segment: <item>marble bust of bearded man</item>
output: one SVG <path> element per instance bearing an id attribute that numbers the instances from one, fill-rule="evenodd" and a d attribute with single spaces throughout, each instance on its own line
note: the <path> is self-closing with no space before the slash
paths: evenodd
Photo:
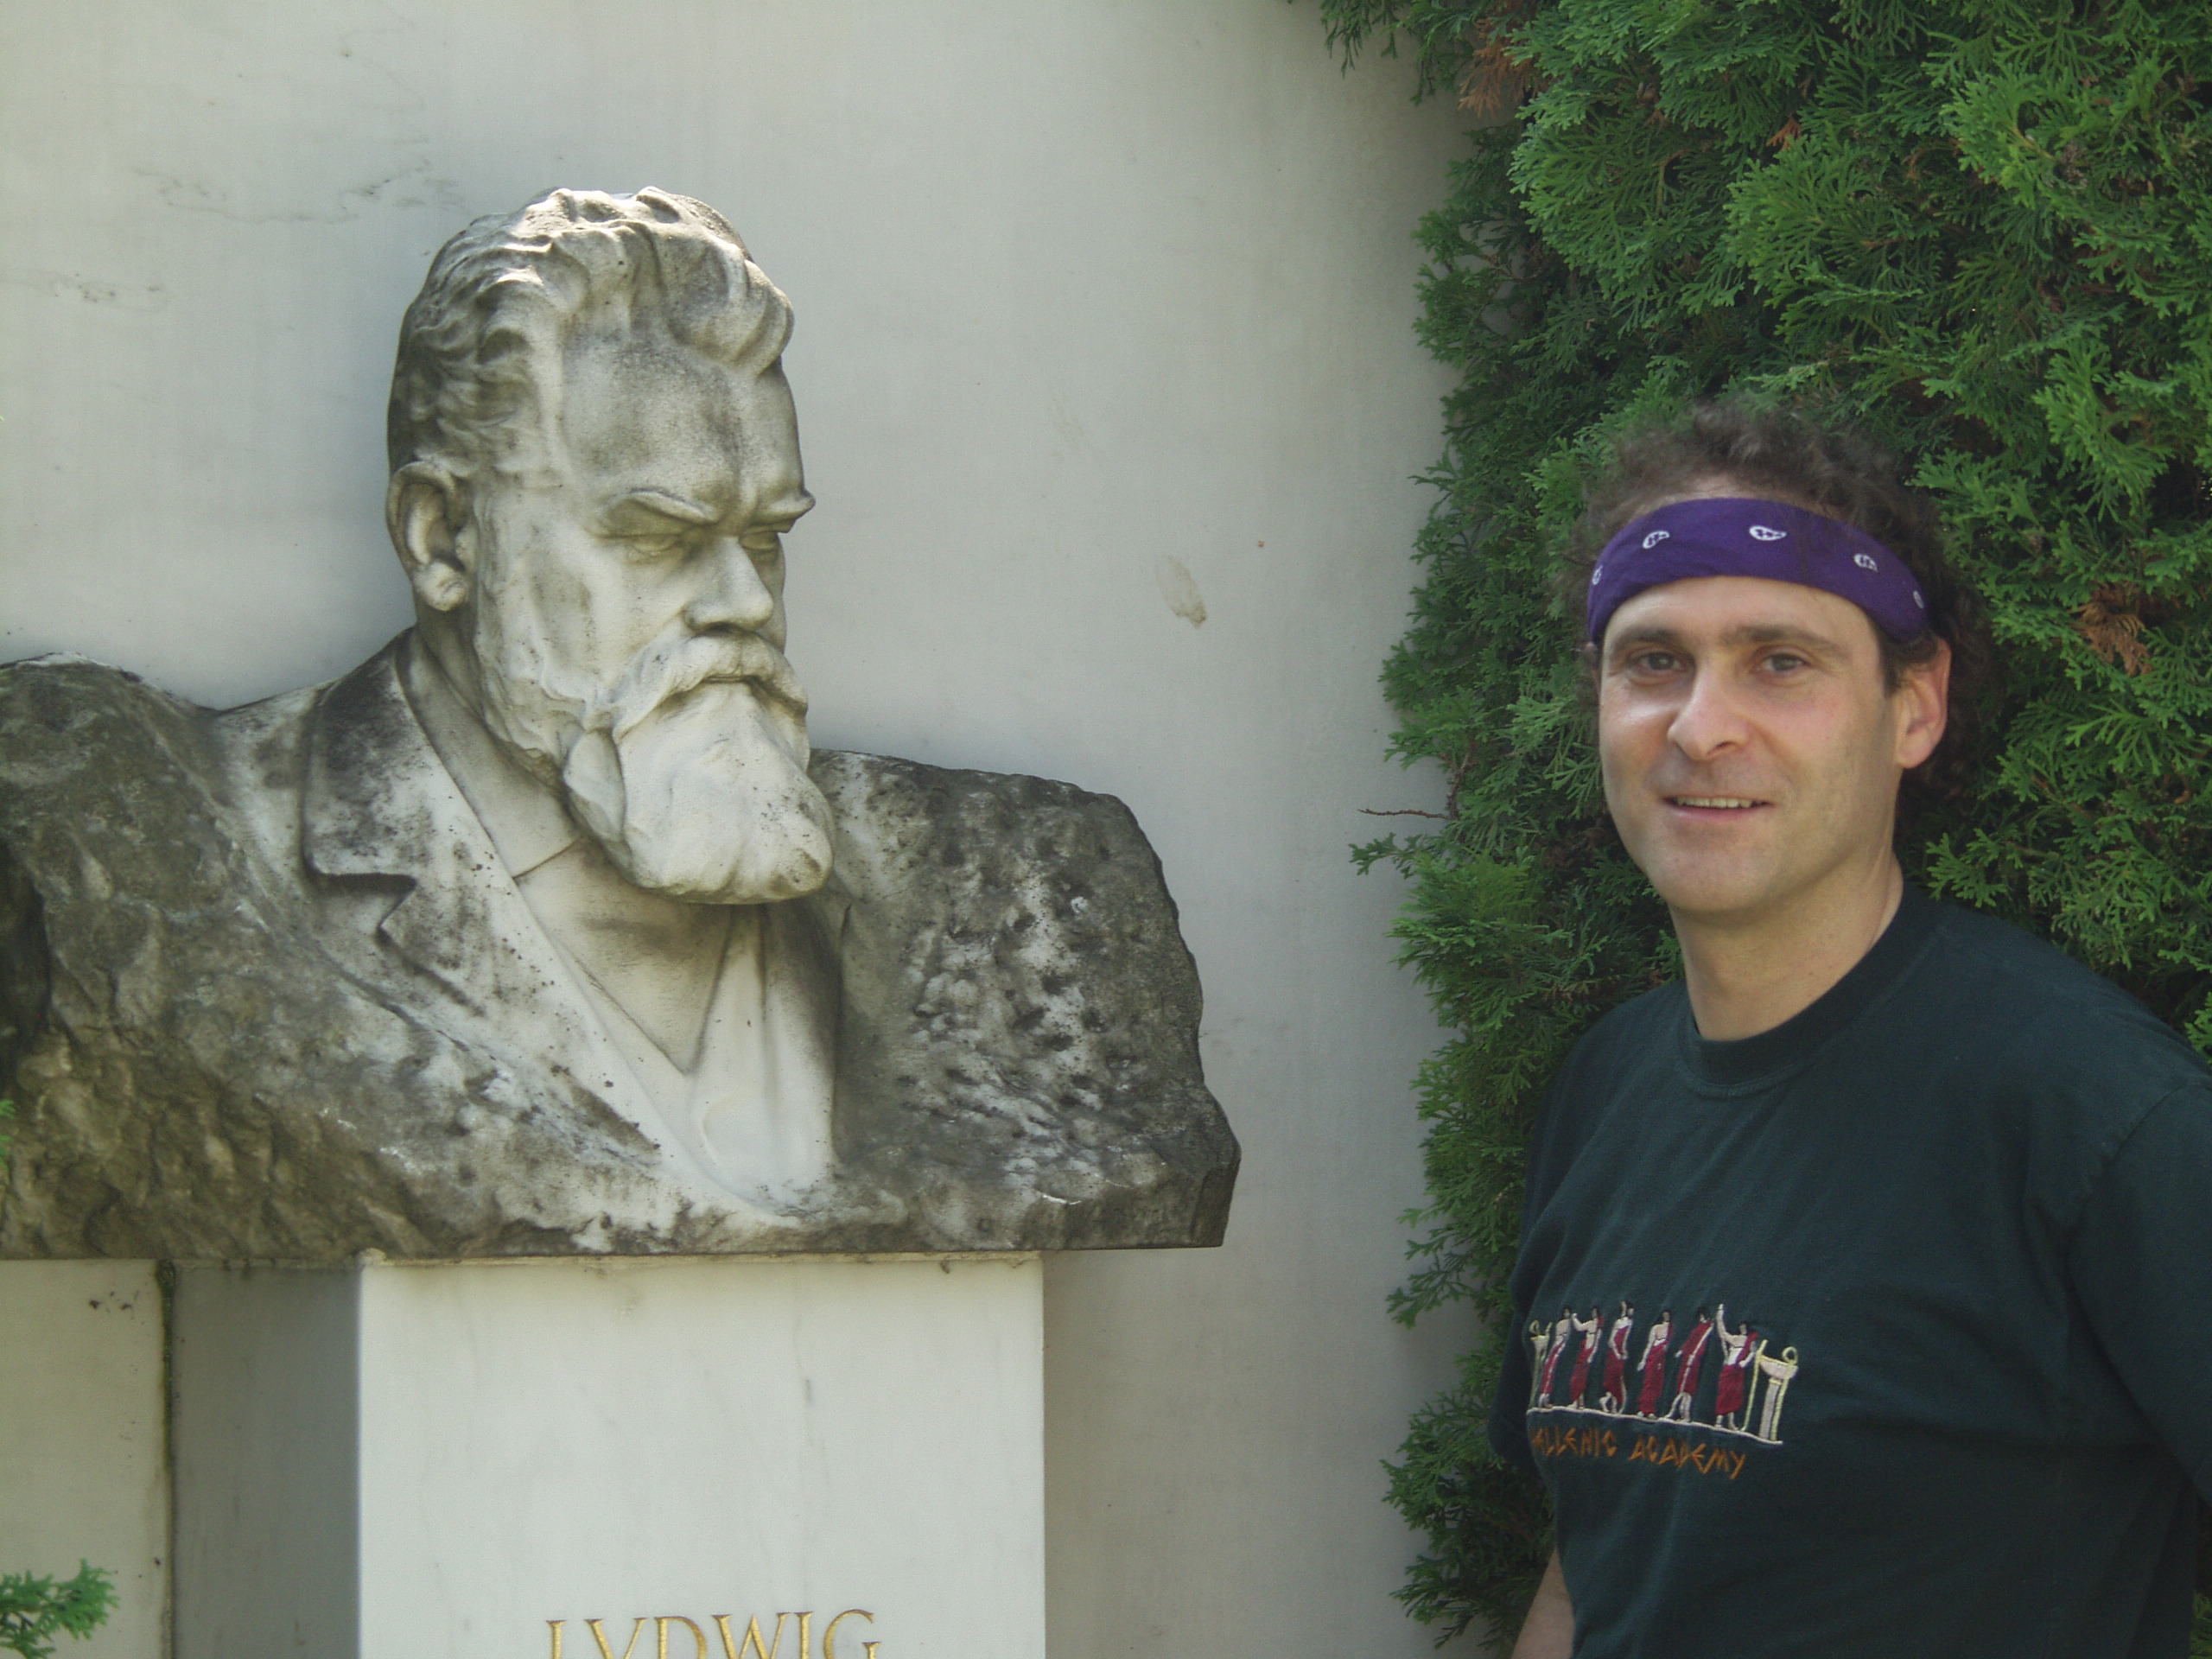
<path id="1" fill-rule="evenodd" d="M 791 308 L 711 208 L 651 188 L 626 197 L 567 189 L 469 227 L 442 249 L 404 323 L 389 413 L 388 527 L 414 598 L 416 626 L 340 680 L 217 714 L 97 665 L 55 658 L 0 671 L 0 928 L 33 970 L 8 979 L 0 1055 L 26 1107 L 0 1254 L 332 1256 L 836 1249 L 1014 1249 L 1217 1242 L 1237 1154 L 1197 1065 L 1198 984 L 1152 852 L 1121 803 L 1056 783 L 810 750 L 804 694 L 785 653 L 784 537 L 809 508 L 783 350 Z M 81 986 L 147 984 L 104 1008 L 73 1004 Z"/>
<path id="2" fill-rule="evenodd" d="M 809 776 L 804 696 L 785 655 L 783 536 L 814 503 L 803 486 L 795 413 L 781 362 L 791 309 L 715 214 L 683 199 L 650 191 L 627 201 L 560 192 L 509 222 L 480 223 L 446 247 L 404 321 L 389 416 L 388 529 L 413 591 L 417 624 L 394 663 L 408 703 L 639 1092 L 632 1111 L 666 1134 L 695 1169 L 737 1192 L 769 1198 L 811 1185 L 830 1168 L 833 997 L 807 913 L 785 902 L 817 892 L 833 864 L 830 805 Z M 545 1007 L 506 997 L 499 1018 L 527 1022 Z"/>

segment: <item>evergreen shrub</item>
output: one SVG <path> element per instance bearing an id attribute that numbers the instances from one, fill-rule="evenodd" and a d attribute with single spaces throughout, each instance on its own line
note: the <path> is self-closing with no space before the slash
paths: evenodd
<path id="1" fill-rule="evenodd" d="M 79 1639 L 89 1637 L 106 1618 L 117 1601 L 108 1572 L 81 1562 L 78 1573 L 64 1580 L 24 1573 L 0 1575 L 0 1649 L 29 1659 L 50 1659 L 55 1651 L 53 1637 L 64 1634 Z"/>
<path id="2" fill-rule="evenodd" d="M 1455 1386 L 1418 1414 L 1393 1474 L 1393 1501 L 1430 1539 L 1401 1597 L 1448 1633 L 1488 1621 L 1510 1636 L 1549 1545 L 1541 1490 L 1494 1460 L 1484 1440 L 1532 1108 L 1570 1045 L 1599 1014 L 1676 971 L 1664 915 L 1621 851 L 1603 809 L 1569 620 L 1548 585 L 1589 468 L 1628 426 L 1722 391 L 1785 401 L 1853 423 L 1900 452 L 1948 515 L 1954 559 L 1986 597 L 2007 685 L 1992 706 L 1978 793 L 1910 823 L 1899 847 L 1912 880 L 2042 932 L 2212 1049 L 2212 5 L 1942 0 L 1322 0 L 1336 44 L 1414 54 L 1424 92 L 1456 92 L 1478 124 L 1446 203 L 1423 221 L 1425 341 L 1459 372 L 1412 626 L 1385 670 L 1403 759 L 1439 760 L 1451 780 L 1446 822 L 1358 849 L 1413 878 L 1397 935 L 1455 1035 L 1420 1076 L 1430 1198 L 1400 1316 L 1470 1300 L 1491 1321 Z"/>

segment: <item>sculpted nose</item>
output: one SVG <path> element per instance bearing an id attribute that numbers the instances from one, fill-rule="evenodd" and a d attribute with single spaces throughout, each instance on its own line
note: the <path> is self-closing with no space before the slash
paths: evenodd
<path id="1" fill-rule="evenodd" d="M 706 564 L 706 586 L 684 607 L 683 620 L 696 632 L 734 630 L 753 632 L 763 631 L 777 613 L 777 596 L 763 577 L 746 548 L 734 537 L 723 537 L 698 555 Z"/>

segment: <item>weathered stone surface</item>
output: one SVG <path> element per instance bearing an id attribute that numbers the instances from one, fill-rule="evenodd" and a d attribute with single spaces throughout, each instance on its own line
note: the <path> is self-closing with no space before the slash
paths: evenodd
<path id="1" fill-rule="evenodd" d="M 23 1114 L 0 1229 L 0 1254 L 287 1260 L 596 1253 L 1022 1249 L 1217 1243 L 1237 1154 L 1197 1064 L 1198 984 L 1151 850 L 1121 804 L 1061 785 L 810 751 L 804 692 L 785 653 L 784 537 L 810 507 L 781 354 L 791 311 L 721 216 L 686 197 L 558 191 L 448 241 L 403 324 L 391 410 L 387 528 L 416 600 L 416 628 L 341 679 L 219 714 L 188 706 L 97 664 L 50 661 L 0 671 L 0 1054 Z"/>
<path id="2" fill-rule="evenodd" d="M 427 963 L 408 943 L 527 957 L 528 912 L 517 899 L 475 935 L 427 913 L 437 880 L 330 868 L 302 852 L 296 803 L 344 741 L 411 742 L 389 652 L 334 683 L 220 715 L 178 701 L 112 668 L 57 658 L 0 669 L 0 1070 L 19 1114 L 0 1227 L 0 1255 L 338 1261 L 371 1249 L 411 1258 L 618 1253 L 969 1250 L 1214 1244 L 1224 1229 L 1237 1150 L 1198 1064 L 1198 985 L 1154 855 L 1121 803 L 1058 783 L 824 752 L 811 766 L 836 823 L 834 874 L 821 892 L 774 908 L 804 925 L 839 982 L 832 1174 L 790 1202 L 751 1204 L 696 1177 L 620 1109 L 609 1077 L 512 1035 L 589 1010 L 543 1008 L 517 1022 L 484 994 L 486 963 Z M 459 842 L 470 893 L 512 893 L 487 844 Z"/>

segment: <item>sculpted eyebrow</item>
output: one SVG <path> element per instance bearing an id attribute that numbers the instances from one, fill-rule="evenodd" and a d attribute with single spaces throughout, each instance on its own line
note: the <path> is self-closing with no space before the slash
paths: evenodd
<path id="1" fill-rule="evenodd" d="M 675 493 L 655 486 L 627 492 L 612 504 L 610 511 L 632 505 L 690 524 L 703 526 L 715 524 L 721 516 L 712 509 Z"/>

